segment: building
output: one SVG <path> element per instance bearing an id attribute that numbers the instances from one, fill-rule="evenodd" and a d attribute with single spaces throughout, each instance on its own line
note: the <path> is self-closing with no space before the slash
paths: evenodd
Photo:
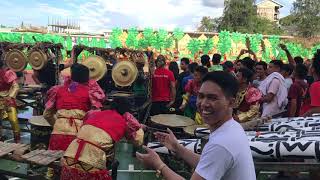
<path id="1" fill-rule="evenodd" d="M 278 23 L 280 19 L 280 8 L 285 7 L 282 4 L 274 0 L 261 0 L 260 2 L 256 4 L 257 8 L 257 14 L 262 17 L 266 18 L 270 20 Z"/>

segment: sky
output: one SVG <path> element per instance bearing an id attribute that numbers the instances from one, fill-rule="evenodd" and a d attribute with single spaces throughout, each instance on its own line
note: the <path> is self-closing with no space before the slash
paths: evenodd
<path id="1" fill-rule="evenodd" d="M 223 4 L 224 0 L 9 0 L 0 0 L 0 24 L 17 27 L 22 21 L 26 24 L 31 24 L 35 26 L 46 26 L 48 23 L 48 19 L 53 20 L 67 21 L 67 19 L 79 22 L 82 32 L 102 32 L 117 27 L 123 28 L 134 27 L 143 28 L 147 27 L 156 28 L 163 28 L 169 30 L 179 27 L 186 31 L 191 31 L 196 30 L 202 17 L 205 16 L 218 17 L 222 15 L 223 9 Z M 294 0 L 277 0 L 286 7 L 281 9 L 281 17 L 285 16 L 289 14 Z"/>

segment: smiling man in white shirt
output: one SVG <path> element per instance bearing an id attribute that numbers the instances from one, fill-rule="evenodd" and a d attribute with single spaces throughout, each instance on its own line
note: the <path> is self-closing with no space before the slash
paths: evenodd
<path id="1" fill-rule="evenodd" d="M 244 131 L 240 125 L 232 117 L 232 110 L 234 102 L 238 89 L 238 84 L 236 79 L 229 73 L 217 71 L 217 72 L 208 73 L 204 78 L 197 100 L 197 106 L 205 123 L 208 124 L 211 132 L 208 143 L 205 146 L 201 155 L 196 154 L 180 145 L 172 132 L 168 129 L 168 134 L 159 132 L 155 134 L 158 140 L 170 150 L 174 152 L 192 167 L 196 169 L 191 178 L 193 180 L 243 180 L 256 180 L 254 165 L 248 141 Z M 155 169 L 163 175 L 164 179 L 170 180 L 183 179 L 162 162 L 157 153 L 150 149 L 145 147 L 147 154 L 143 154 L 137 153 L 137 158 L 147 166 Z"/>

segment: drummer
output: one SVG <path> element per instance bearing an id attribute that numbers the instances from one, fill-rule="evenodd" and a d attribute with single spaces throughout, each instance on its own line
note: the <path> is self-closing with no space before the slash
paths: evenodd
<path id="1" fill-rule="evenodd" d="M 80 129 L 76 139 L 72 141 L 65 153 L 62 162 L 61 180 L 96 179 L 100 179 L 111 180 L 111 177 L 109 173 L 108 168 L 113 162 L 115 148 L 114 144 L 124 137 L 135 145 L 142 145 L 144 133 L 142 127 L 134 116 L 129 113 L 129 102 L 127 98 L 123 97 L 116 97 L 113 101 L 110 110 L 98 111 L 90 112 L 86 117 L 84 125 Z"/>
<path id="2" fill-rule="evenodd" d="M 52 87 L 48 92 L 48 100 L 45 105 L 44 117 L 53 127 L 53 131 L 50 138 L 49 147 L 50 150 L 66 150 L 66 149 L 70 143 L 75 137 L 82 124 L 82 120 L 87 112 L 91 109 L 98 109 L 102 107 L 102 103 L 105 97 L 104 93 L 97 83 L 93 80 L 89 80 L 89 70 L 86 66 L 79 64 L 74 64 L 71 68 L 71 79 L 67 79 L 64 83 L 64 85 L 56 86 Z M 53 116 L 56 115 L 57 119 Z"/>
<path id="3" fill-rule="evenodd" d="M 15 72 L 4 66 L 4 62 L 1 58 L 0 60 L 0 120 L 4 119 L 8 119 L 10 122 L 13 130 L 14 140 L 17 143 L 21 142 L 20 141 L 20 129 L 17 115 L 16 102 L 16 96 L 18 92 L 19 88 L 19 86 L 17 82 L 17 77 L 15 73 Z M 0 128 L 0 139 L 2 137 L 2 133 Z M 1 120 L 0 122 L 0 126 L 1 128 Z"/>

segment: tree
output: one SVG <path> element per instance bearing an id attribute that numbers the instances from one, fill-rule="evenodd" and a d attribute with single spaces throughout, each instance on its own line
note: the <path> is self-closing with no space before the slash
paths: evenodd
<path id="1" fill-rule="evenodd" d="M 218 27 L 221 21 L 221 18 L 212 18 L 208 16 L 204 16 L 204 18 L 203 16 L 200 22 L 200 26 L 196 29 L 198 29 L 198 31 L 205 32 L 213 32 L 218 31 Z"/>
<path id="2" fill-rule="evenodd" d="M 320 29 L 320 5 L 319 0 L 296 0 L 293 4 L 293 8 L 292 13 L 295 18 L 295 23 L 297 27 L 297 30 L 301 36 L 306 37 L 311 37 L 315 35 Z"/>
<path id="3" fill-rule="evenodd" d="M 254 28 L 254 19 L 257 15 L 256 13 L 256 9 L 254 5 L 255 4 L 255 0 L 225 0 L 225 6 L 221 22 L 219 26 L 219 30 L 226 30 L 234 32 L 237 31 L 244 32 L 244 31 L 249 29 Z"/>

